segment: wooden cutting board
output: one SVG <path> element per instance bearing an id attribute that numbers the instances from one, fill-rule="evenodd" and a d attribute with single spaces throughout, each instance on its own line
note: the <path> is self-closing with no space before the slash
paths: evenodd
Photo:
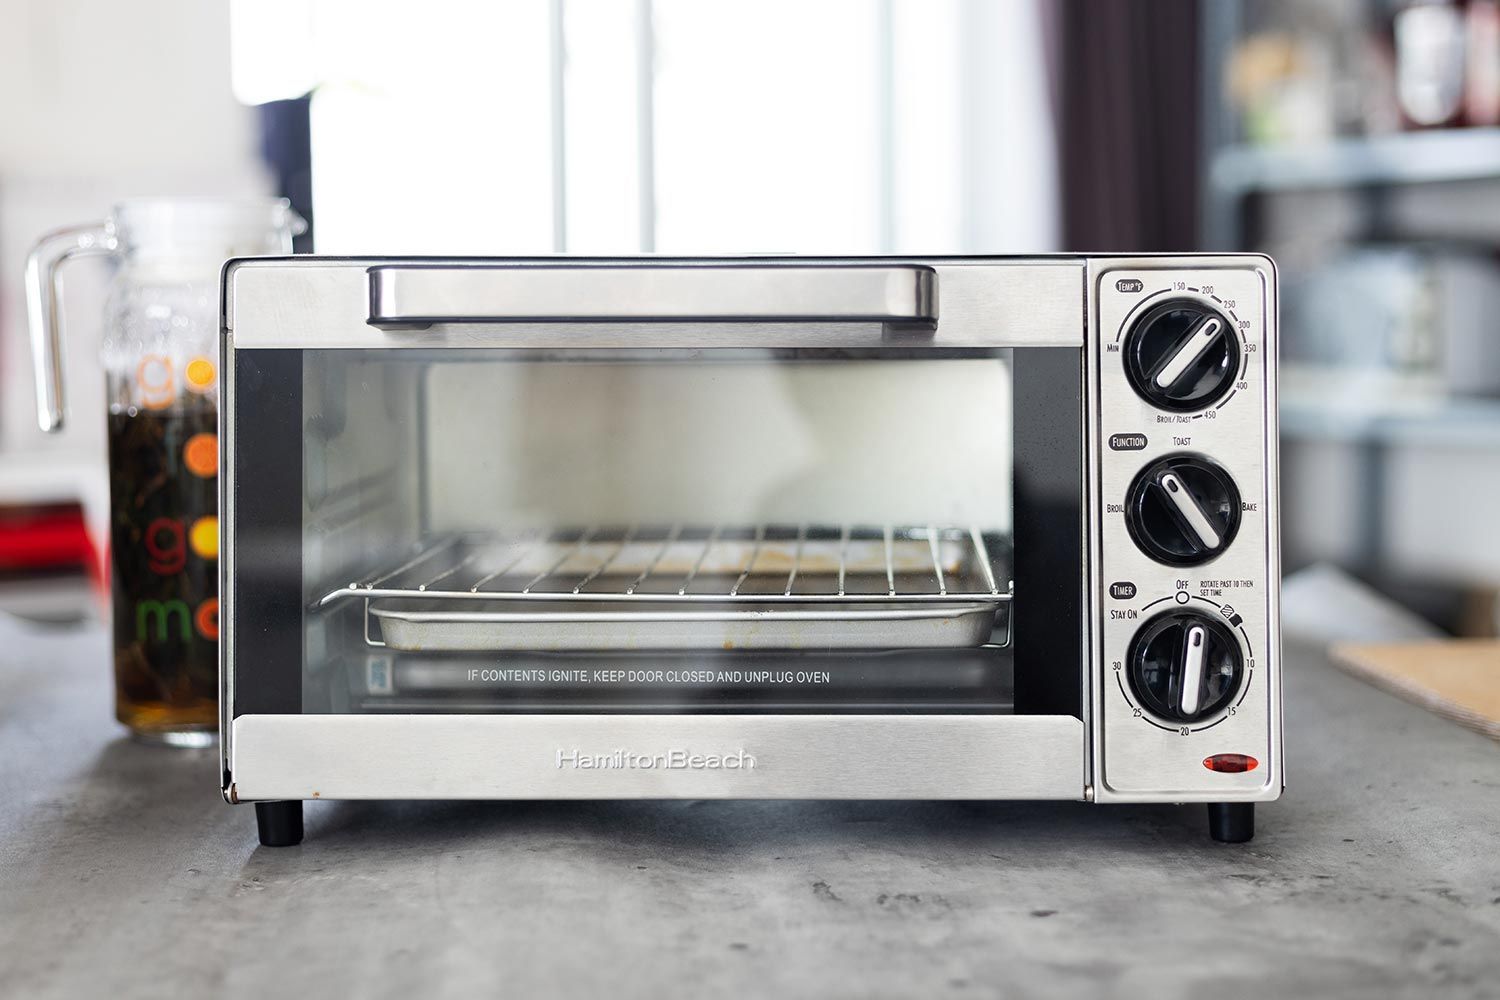
<path id="1" fill-rule="evenodd" d="M 1337 665 L 1358 677 L 1496 740 L 1500 740 L 1500 639 L 1427 641 L 1389 644 L 1340 644 L 1333 647 L 1330 654 Z"/>

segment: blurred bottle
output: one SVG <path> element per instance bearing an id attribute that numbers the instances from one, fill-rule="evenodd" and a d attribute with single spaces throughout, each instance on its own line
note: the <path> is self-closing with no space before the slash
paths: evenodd
<path id="1" fill-rule="evenodd" d="M 1423 128 L 1441 127 L 1459 124 L 1463 113 L 1466 44 L 1465 15 L 1459 4 L 1448 0 L 1408 0 L 1396 10 L 1392 22 L 1395 55 L 1397 100 L 1405 121 L 1412 127 Z"/>
<path id="2" fill-rule="evenodd" d="M 1477 126 L 1492 126 L 1500 124 L 1500 0 L 1469 0 L 1465 20 L 1466 41 L 1464 99 L 1464 115 L 1466 124 Z"/>
<path id="3" fill-rule="evenodd" d="M 1253 143 L 1270 145 L 1319 142 L 1336 134 L 1332 50 L 1310 32 L 1303 34 L 1274 31 L 1253 35 L 1239 41 L 1226 66 L 1225 86 L 1229 98 L 1240 111 L 1246 138 Z"/>

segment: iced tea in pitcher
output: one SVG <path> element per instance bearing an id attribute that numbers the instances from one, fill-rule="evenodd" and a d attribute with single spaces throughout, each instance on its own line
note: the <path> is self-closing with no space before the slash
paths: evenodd
<path id="1" fill-rule="evenodd" d="M 217 445 L 215 408 L 207 399 L 184 399 L 169 409 L 116 408 L 108 415 L 111 511 L 110 536 L 117 717 L 142 735 L 212 729 L 217 723 Z"/>

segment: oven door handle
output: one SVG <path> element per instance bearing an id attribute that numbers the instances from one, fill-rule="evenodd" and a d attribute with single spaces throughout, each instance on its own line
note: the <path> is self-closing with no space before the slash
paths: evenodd
<path id="1" fill-rule="evenodd" d="M 878 322 L 903 327 L 934 328 L 938 319 L 937 274 L 932 267 L 907 264 L 856 265 L 678 264 L 617 265 L 576 263 L 572 264 L 464 265 L 380 265 L 369 268 L 369 324 L 384 329 L 421 329 L 437 324 L 487 324 L 541 322 L 771 322 Z"/>

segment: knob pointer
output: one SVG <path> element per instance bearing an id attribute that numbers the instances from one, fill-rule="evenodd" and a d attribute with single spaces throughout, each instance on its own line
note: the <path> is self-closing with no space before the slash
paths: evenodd
<path id="1" fill-rule="evenodd" d="M 1198 712 L 1204 669 L 1206 630 L 1200 625 L 1193 625 L 1187 631 L 1184 657 L 1181 669 L 1182 673 L 1180 707 L 1182 715 L 1187 718 L 1192 717 Z"/>
<path id="2" fill-rule="evenodd" d="M 1206 514 L 1175 473 L 1168 471 L 1161 474 L 1157 481 L 1160 488 L 1164 490 L 1173 507 L 1183 518 L 1192 529 L 1206 550 L 1213 551 L 1220 547 L 1221 537 L 1209 520 Z"/>
<path id="3" fill-rule="evenodd" d="M 1221 322 L 1217 317 L 1209 316 L 1201 323 L 1181 347 L 1158 372 L 1155 378 L 1156 385 L 1163 389 L 1169 389 L 1183 374 L 1208 348 L 1217 336 L 1222 326 Z"/>

